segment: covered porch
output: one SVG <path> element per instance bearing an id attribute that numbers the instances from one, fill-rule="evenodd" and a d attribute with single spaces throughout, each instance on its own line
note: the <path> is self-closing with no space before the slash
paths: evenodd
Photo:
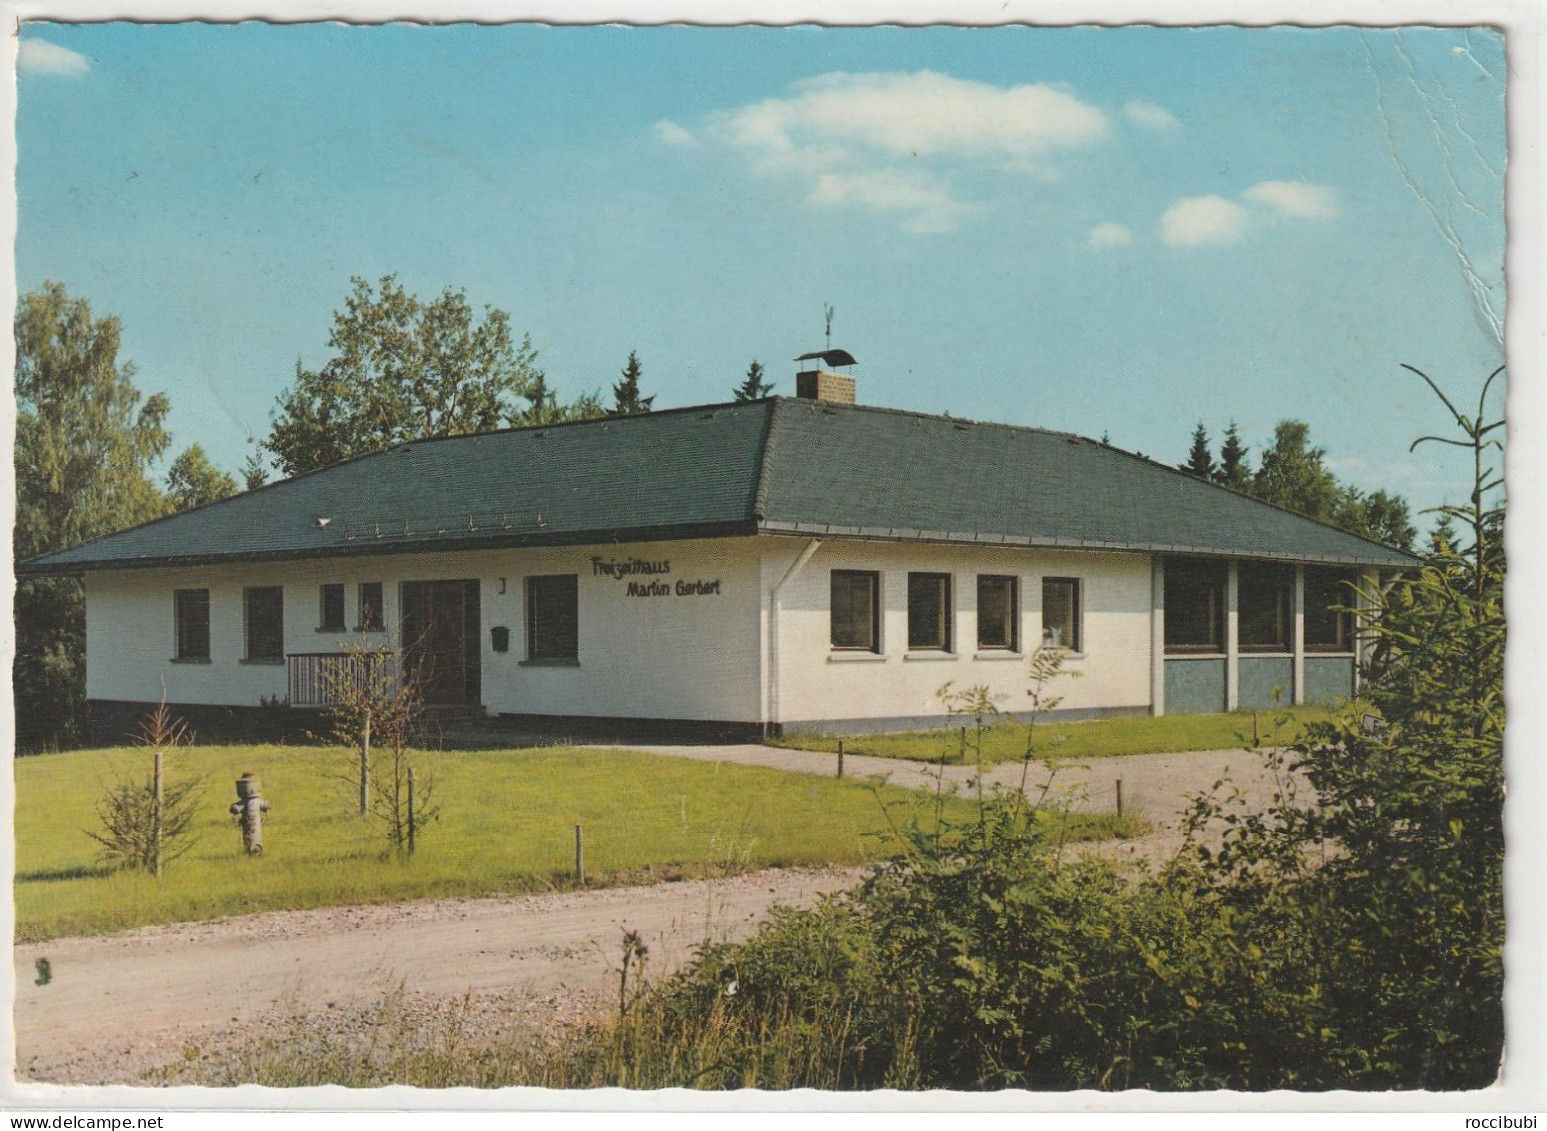
<path id="1" fill-rule="evenodd" d="M 382 691 L 396 690 L 409 680 L 415 682 L 426 708 L 475 709 L 481 704 L 480 587 L 477 579 L 403 581 L 398 588 L 399 628 L 393 635 L 397 646 L 286 654 L 288 703 L 295 708 L 324 708 L 335 706 L 347 692 L 374 684 Z"/>
<path id="2" fill-rule="evenodd" d="M 1262 708 L 1327 701 L 1356 694 L 1363 649 L 1357 626 L 1367 587 L 1376 581 L 1369 570 L 1333 565 L 1158 555 L 1153 559 L 1152 714 L 1199 713 Z"/>

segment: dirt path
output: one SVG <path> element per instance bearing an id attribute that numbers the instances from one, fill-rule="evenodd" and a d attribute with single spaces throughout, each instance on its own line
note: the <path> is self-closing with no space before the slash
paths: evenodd
<path id="1" fill-rule="evenodd" d="M 854 883 L 860 869 L 766 871 L 730 879 L 480 900 L 423 900 L 378 906 L 271 913 L 15 947 L 17 1080 L 83 1084 L 134 1082 L 147 1069 L 171 1062 L 192 1048 L 218 1047 L 295 1012 L 331 1016 L 358 1009 L 398 986 L 422 1000 L 447 999 L 470 991 L 560 1020 L 588 1007 L 613 987 L 622 929 L 639 929 L 650 947 L 652 970 L 659 974 L 680 964 L 704 937 L 742 937 L 774 903 L 803 904 Z M 1126 805 L 1147 816 L 1155 832 L 1139 841 L 1102 843 L 1094 851 L 1153 860 L 1169 855 L 1181 841 L 1179 813 L 1191 795 L 1228 776 L 1252 802 L 1266 802 L 1279 786 L 1256 759 L 1237 750 L 1100 759 L 1059 772 L 1058 787 L 1072 789 L 1079 805 L 1110 811 L 1120 777 Z M 831 775 L 836 759 L 827 755 L 757 746 L 641 748 L 649 753 Z M 855 756 L 846 760 L 845 775 L 884 777 L 899 785 L 933 788 L 934 781 L 920 764 Z M 990 781 L 1019 785 L 1021 767 L 1007 764 L 990 773 Z M 52 977 L 46 986 L 35 985 L 39 959 L 47 959 Z M 966 784 L 973 770 L 947 766 L 947 779 Z M 1033 774 L 1027 790 L 1039 791 L 1046 777 Z"/>
<path id="2" fill-rule="evenodd" d="M 1238 749 L 1088 759 L 1067 764 L 1051 777 L 1043 767 L 1033 765 L 1024 780 L 1028 794 L 1036 797 L 1045 787 L 1076 809 L 1113 812 L 1120 780 L 1125 810 L 1142 814 L 1154 830 L 1140 842 L 1108 842 L 1106 850 L 1138 855 L 1155 862 L 1173 854 L 1182 842 L 1181 816 L 1189 797 L 1204 793 L 1225 778 L 1230 783 L 1222 793 L 1237 789 L 1245 801 L 1255 807 L 1265 806 L 1288 784 L 1272 775 L 1260 756 Z M 749 744 L 720 746 L 630 746 L 644 752 L 698 760 L 726 762 L 831 776 L 836 772 L 836 755 Z M 874 778 L 899 786 L 932 789 L 940 768 L 927 763 L 870 756 L 845 755 L 845 777 Z M 1021 785 L 1023 772 L 1020 763 L 1002 763 L 985 774 L 985 781 L 1011 788 Z M 945 766 L 945 780 L 966 790 L 976 775 L 974 766 Z M 1300 781 L 1302 798 L 1310 788 Z"/>
<path id="3" fill-rule="evenodd" d="M 172 1061 L 189 1048 L 222 1044 L 262 1021 L 300 1011 L 348 1010 L 368 1003 L 401 984 L 409 994 L 447 999 L 472 990 L 481 995 L 509 993 L 544 999 L 556 1014 L 614 988 L 621 931 L 636 928 L 647 939 L 653 971 L 672 969 L 705 937 L 740 937 L 774 903 L 803 904 L 855 882 L 857 869 L 767 871 L 728 879 L 496 899 L 412 901 L 388 905 L 271 913 L 16 946 L 16 1079 L 81 1084 L 133 1082 L 144 1070 Z M 37 987 L 36 962 L 46 957 L 53 979 Z"/>

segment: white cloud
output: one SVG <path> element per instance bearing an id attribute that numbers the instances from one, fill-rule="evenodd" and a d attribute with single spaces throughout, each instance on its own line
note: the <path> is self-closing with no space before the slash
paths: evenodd
<path id="1" fill-rule="evenodd" d="M 1165 243 L 1175 246 L 1232 244 L 1240 241 L 1247 229 L 1261 213 L 1255 215 L 1240 203 L 1215 195 L 1178 199 L 1160 218 L 1160 236 Z M 1253 186 L 1242 193 L 1241 200 L 1265 206 L 1275 215 L 1321 220 L 1334 218 L 1341 214 L 1336 191 L 1332 187 L 1297 181 L 1268 181 Z"/>
<path id="2" fill-rule="evenodd" d="M 1104 137 L 1109 128 L 1102 112 L 1053 87 L 1035 83 L 1005 88 L 926 71 L 911 73 L 829 74 L 797 84 L 793 98 L 768 100 L 738 113 L 758 120 L 767 141 L 769 126 L 781 133 L 774 145 L 837 145 L 875 150 L 895 156 L 922 157 L 934 156 L 1023 158 L 1044 154 L 1056 148 L 1087 145 Z"/>
<path id="3" fill-rule="evenodd" d="M 1282 215 L 1310 219 L 1330 219 L 1340 215 L 1337 193 L 1331 187 L 1296 181 L 1271 181 L 1259 183 L 1243 192 L 1243 199 L 1268 205 Z"/>
<path id="4" fill-rule="evenodd" d="M 1155 130 L 1172 130 L 1181 128 L 1181 122 L 1167 110 L 1156 104 L 1140 101 L 1131 101 L 1123 108 L 1128 117 L 1139 124 Z"/>
<path id="5" fill-rule="evenodd" d="M 695 148 L 700 144 L 697 138 L 689 130 L 674 122 L 663 119 L 653 125 L 652 130 L 657 138 L 668 145 L 681 148 Z"/>
<path id="6" fill-rule="evenodd" d="M 1087 241 L 1091 247 L 1102 248 L 1124 246 L 1132 243 L 1133 237 L 1132 231 L 1126 226 L 1111 222 L 1104 222 L 1093 227 L 1088 234 Z"/>
<path id="7" fill-rule="evenodd" d="M 1048 179 L 1058 175 L 1050 160 L 1056 153 L 1097 144 L 1110 132 L 1105 114 L 1066 92 L 1040 83 L 1001 87 L 927 71 L 911 73 L 832 73 L 794 84 L 788 94 L 715 115 L 708 122 L 712 135 L 744 153 L 759 174 L 793 177 L 808 184 L 808 203 L 859 206 L 906 217 L 904 226 L 917 232 L 952 229 L 975 206 L 953 198 L 948 176 L 975 162 L 1002 171 Z"/>
<path id="8" fill-rule="evenodd" d="M 859 204 L 881 212 L 904 214 L 903 228 L 916 233 L 941 233 L 955 230 L 963 218 L 974 210 L 973 206 L 953 199 L 947 186 L 937 178 L 925 172 L 916 170 L 881 169 L 866 171 L 832 172 L 820 174 L 808 198 L 814 204 Z"/>
<path id="9" fill-rule="evenodd" d="M 40 74 L 50 74 L 73 78 L 83 76 L 89 69 L 89 62 L 84 55 L 40 39 L 28 37 L 21 40 L 18 50 L 17 61 L 18 70 Z"/>
<path id="10" fill-rule="evenodd" d="M 1160 234 L 1162 241 L 1172 246 L 1215 245 L 1235 243 L 1241 239 L 1249 214 L 1241 205 L 1216 195 L 1206 195 L 1178 200 L 1160 216 Z"/>

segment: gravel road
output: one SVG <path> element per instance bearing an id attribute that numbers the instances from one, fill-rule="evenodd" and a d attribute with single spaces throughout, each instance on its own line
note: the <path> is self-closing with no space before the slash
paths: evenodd
<path id="1" fill-rule="evenodd" d="M 553 1008 L 555 1018 L 614 987 L 622 930 L 638 929 L 647 940 L 655 972 L 679 965 L 703 939 L 741 937 L 773 903 L 803 904 L 856 882 L 858 869 L 798 870 L 770 870 L 724 879 L 492 899 L 418 900 L 386 905 L 268 913 L 15 947 L 17 1080 L 77 1084 L 132 1083 L 146 1070 L 181 1057 L 186 1049 L 237 1040 L 294 1011 L 347 1012 L 368 1004 L 400 985 L 411 996 L 449 998 L 468 992 L 526 998 Z M 37 987 L 35 963 L 47 957 L 53 979 Z"/>
<path id="2" fill-rule="evenodd" d="M 801 905 L 854 884 L 861 869 L 770 870 L 727 879 L 489 899 L 419 900 L 387 905 L 270 913 L 14 947 L 16 1080 L 68 1084 L 129 1083 L 194 1051 L 242 1040 L 300 1012 L 319 1021 L 352 1015 L 399 986 L 412 1002 L 443 1001 L 469 992 L 540 1023 L 562 1021 L 596 1006 L 614 982 L 622 930 L 638 929 L 648 942 L 655 974 L 674 968 L 705 938 L 742 938 L 773 904 Z M 1103 759 L 1062 771 L 1057 779 L 1097 808 L 1110 809 L 1121 777 L 1126 805 L 1139 807 L 1156 830 L 1138 842 L 1106 842 L 1095 851 L 1156 860 L 1180 844 L 1178 813 L 1189 795 L 1228 775 L 1250 800 L 1262 803 L 1279 787 L 1254 758 L 1237 750 Z M 832 757 L 749 745 L 745 747 L 650 747 L 650 753 L 831 774 Z M 899 785 L 932 786 L 916 764 L 868 758 L 846 759 L 846 774 L 886 776 Z M 1020 782 L 1020 766 L 1002 766 L 990 776 L 1011 786 Z M 52 977 L 45 986 L 35 985 L 37 961 L 47 959 Z M 964 783 L 972 771 L 948 766 L 947 777 Z M 484 1020 L 497 1028 L 502 1010 L 492 1008 Z"/>

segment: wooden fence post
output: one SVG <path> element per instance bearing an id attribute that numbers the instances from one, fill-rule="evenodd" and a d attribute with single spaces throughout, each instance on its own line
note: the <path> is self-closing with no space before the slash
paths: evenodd
<path id="1" fill-rule="evenodd" d="M 410 767 L 408 771 L 407 788 L 407 841 L 408 851 L 411 856 L 414 851 L 416 837 L 415 816 L 415 771 Z"/>
<path id="2" fill-rule="evenodd" d="M 365 714 L 360 755 L 358 791 L 358 813 L 363 816 L 368 812 L 368 791 L 372 714 L 368 707 Z"/>
<path id="3" fill-rule="evenodd" d="M 164 804 L 163 781 L 163 752 L 158 748 L 154 753 L 154 807 L 153 830 L 153 875 L 160 878 L 162 867 L 163 815 Z"/>

